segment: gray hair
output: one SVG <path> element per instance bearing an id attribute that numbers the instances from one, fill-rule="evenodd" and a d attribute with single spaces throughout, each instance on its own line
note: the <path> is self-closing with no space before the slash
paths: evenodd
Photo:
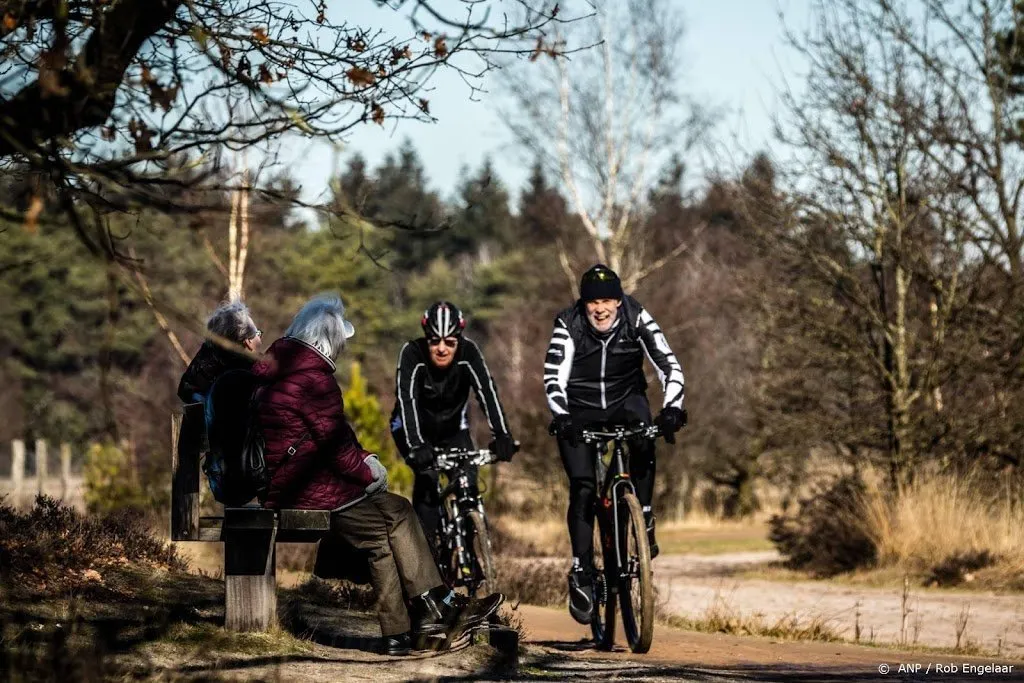
<path id="1" fill-rule="evenodd" d="M 207 329 L 214 334 L 239 344 L 257 336 L 258 330 L 246 305 L 239 301 L 223 303 L 211 314 L 207 322 Z"/>
<path id="2" fill-rule="evenodd" d="M 345 306 L 338 294 L 326 293 L 318 295 L 307 302 L 295 316 L 285 335 L 299 340 L 314 347 L 333 362 L 345 346 L 346 339 L 354 334 L 354 327 L 344 318 Z"/>

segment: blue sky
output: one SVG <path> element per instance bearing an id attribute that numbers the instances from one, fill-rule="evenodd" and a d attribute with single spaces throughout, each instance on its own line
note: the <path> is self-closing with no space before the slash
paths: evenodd
<path id="1" fill-rule="evenodd" d="M 681 71 L 683 92 L 723 109 L 714 134 L 714 152 L 708 160 L 722 167 L 741 163 L 749 153 L 763 149 L 771 143 L 771 117 L 777 108 L 775 90 L 786 79 L 799 80 L 799 62 L 784 46 L 779 10 L 785 14 L 787 24 L 806 22 L 806 0 L 674 0 L 682 11 L 688 29 L 681 45 L 685 62 Z M 469 101 L 470 90 L 454 73 L 440 72 L 432 79 L 431 112 L 439 119 L 437 123 L 402 122 L 381 127 L 371 123 L 355 129 L 339 152 L 326 145 L 299 141 L 289 144 L 283 157 L 293 173 L 302 183 L 306 197 L 311 199 L 324 190 L 336 159 L 341 162 L 358 151 L 374 166 L 409 137 L 424 161 L 431 184 L 445 195 L 452 193 L 465 166 L 475 168 L 489 155 L 497 171 L 514 194 L 527 176 L 527 158 L 515 147 L 497 112 L 499 79 L 486 78 L 483 85 L 491 91 L 478 96 L 480 101 Z M 411 33 L 408 22 L 395 12 L 375 9 L 371 2 L 344 3 L 348 20 L 361 25 L 377 26 L 401 36 Z"/>

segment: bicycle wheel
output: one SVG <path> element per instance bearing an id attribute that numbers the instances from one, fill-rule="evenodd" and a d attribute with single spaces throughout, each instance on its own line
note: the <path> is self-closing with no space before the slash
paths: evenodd
<path id="1" fill-rule="evenodd" d="M 598 512 L 598 521 L 594 529 L 594 564 L 596 570 L 594 580 L 594 605 L 591 626 L 593 638 L 598 649 L 610 651 L 614 647 L 616 602 L 613 590 L 614 582 L 613 577 L 617 574 L 614 549 L 614 541 L 607 523 L 602 521 L 602 513 Z"/>
<path id="2" fill-rule="evenodd" d="M 654 595 L 650 553 L 646 527 L 640 503 L 634 494 L 626 492 L 621 499 L 623 505 L 620 509 L 622 554 L 626 565 L 620 573 L 619 590 L 623 626 L 629 646 L 634 653 L 647 653 L 653 641 Z"/>
<path id="3" fill-rule="evenodd" d="M 469 587 L 469 595 L 474 598 L 483 585 L 489 591 L 496 578 L 491 543 L 487 526 L 485 519 L 479 511 L 471 511 L 468 516 L 469 529 L 467 531 L 471 538 L 470 548 L 477 573 Z"/>

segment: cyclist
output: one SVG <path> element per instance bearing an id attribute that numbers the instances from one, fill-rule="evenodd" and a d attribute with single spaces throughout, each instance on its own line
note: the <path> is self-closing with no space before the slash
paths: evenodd
<path id="1" fill-rule="evenodd" d="M 466 321 L 458 307 L 448 301 L 439 301 L 428 307 L 421 321 L 424 336 L 407 342 L 400 351 L 396 377 L 396 402 L 391 418 L 391 431 L 400 452 L 414 472 L 413 505 L 430 540 L 436 538 L 440 522 L 440 505 L 434 447 L 473 449 L 468 420 L 468 397 L 473 389 L 487 419 L 493 438 L 488 447 L 500 461 L 509 461 L 519 447 L 513 438 L 492 377 L 479 347 L 463 333 Z M 471 471 L 472 487 L 476 488 L 476 468 Z"/>
<path id="2" fill-rule="evenodd" d="M 664 392 L 663 407 L 655 422 L 669 438 L 686 423 L 686 413 L 683 409 L 684 381 L 681 368 L 657 322 L 634 298 L 624 294 L 619 277 L 609 268 L 598 263 L 581 276 L 580 299 L 555 317 L 553 334 L 546 354 L 544 380 L 549 407 L 554 415 L 550 430 L 557 438 L 560 455 L 569 480 L 568 526 L 573 553 L 573 565 L 568 577 L 571 615 L 582 624 L 590 623 L 593 607 L 593 531 L 595 515 L 595 446 L 579 443 L 579 430 L 593 424 L 652 421 L 642 364 L 645 353 L 658 371 Z M 650 439 L 630 444 L 630 474 L 645 516 L 652 558 L 659 552 L 655 539 L 655 518 L 651 509 L 655 471 L 654 444 Z"/>

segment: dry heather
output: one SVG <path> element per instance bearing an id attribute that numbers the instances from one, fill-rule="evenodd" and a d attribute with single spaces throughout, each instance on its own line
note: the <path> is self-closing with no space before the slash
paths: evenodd
<path id="1" fill-rule="evenodd" d="M 138 569 L 185 570 L 186 564 L 177 554 L 174 548 L 158 539 L 151 533 L 146 521 L 131 513 L 87 517 L 51 498 L 40 496 L 28 512 L 20 512 L 5 504 L 0 504 L 0 584 L 27 590 L 45 590 L 52 595 L 90 587 L 99 581 L 106 569 L 130 567 Z"/>

